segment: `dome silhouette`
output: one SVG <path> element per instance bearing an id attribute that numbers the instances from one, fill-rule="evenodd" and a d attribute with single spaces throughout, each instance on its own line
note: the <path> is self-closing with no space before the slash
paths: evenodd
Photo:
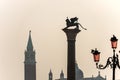
<path id="1" fill-rule="evenodd" d="M 77 63 L 75 64 L 75 68 L 76 72 L 75 70 L 76 74 L 76 80 L 78 80 L 83 79 L 84 75 L 83 76 L 83 71 L 80 69 L 79 68 Z"/>

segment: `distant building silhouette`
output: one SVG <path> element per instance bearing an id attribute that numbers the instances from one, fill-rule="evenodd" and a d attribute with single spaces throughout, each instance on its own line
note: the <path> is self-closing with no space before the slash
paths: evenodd
<path id="1" fill-rule="evenodd" d="M 53 75 L 51 70 L 50 69 L 49 76 L 49 80 L 53 80 Z"/>
<path id="2" fill-rule="evenodd" d="M 100 74 L 100 72 L 99 72 L 97 77 L 93 77 L 93 74 L 92 77 L 90 77 L 84 78 L 84 75 L 82 70 L 80 69 L 79 68 L 77 62 L 75 65 L 75 69 L 76 77 L 75 75 L 76 80 L 107 80 L 105 75 L 105 78 L 103 78 Z M 55 80 L 67 80 L 67 78 L 64 78 L 64 76 L 63 69 L 60 74 L 60 78 L 58 79 Z"/>
<path id="3" fill-rule="evenodd" d="M 33 50 L 33 46 L 31 36 L 31 31 L 29 31 L 29 37 L 28 41 L 27 48 L 25 51 L 25 55 L 24 68 L 25 73 L 24 74 L 25 79 L 23 80 L 36 80 L 36 64 L 35 55 L 35 51 Z"/>
<path id="4" fill-rule="evenodd" d="M 24 69 L 25 73 L 24 71 L 24 77 L 25 79 L 23 80 L 36 80 L 36 62 L 35 55 L 35 51 L 33 47 L 31 35 L 31 31 L 29 31 L 29 36 L 27 45 L 27 49 L 25 51 L 25 58 L 24 65 Z M 82 70 L 80 69 L 79 68 L 77 63 L 75 63 L 75 73 L 76 75 L 75 76 L 76 80 L 107 80 L 106 77 L 104 78 L 100 75 L 100 71 L 97 77 L 93 77 L 92 75 L 92 77 L 84 78 L 84 75 Z M 61 69 L 60 78 L 55 80 L 66 80 L 68 79 L 64 77 L 63 69 L 62 71 Z M 51 69 L 49 73 L 48 76 L 49 74 L 49 79 L 47 80 L 53 80 L 53 74 Z"/>
<path id="5" fill-rule="evenodd" d="M 64 80 L 62 79 L 64 79 L 64 74 L 62 69 L 61 71 L 60 75 L 60 79 Z"/>

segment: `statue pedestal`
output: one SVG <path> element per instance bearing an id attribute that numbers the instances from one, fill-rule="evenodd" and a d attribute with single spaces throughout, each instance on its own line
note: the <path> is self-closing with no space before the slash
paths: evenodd
<path id="1" fill-rule="evenodd" d="M 67 80 L 75 80 L 75 44 L 77 33 L 81 32 L 80 31 L 79 29 L 68 29 L 64 28 L 63 31 L 66 33 L 68 45 L 68 49 L 67 56 L 68 54 L 67 63 Z"/>

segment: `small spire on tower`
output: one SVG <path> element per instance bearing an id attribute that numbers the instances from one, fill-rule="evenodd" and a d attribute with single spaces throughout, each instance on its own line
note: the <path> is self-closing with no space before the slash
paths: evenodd
<path id="1" fill-rule="evenodd" d="M 33 50 L 33 47 L 31 35 L 31 29 L 29 32 L 29 37 L 27 46 L 27 50 Z"/>
<path id="2" fill-rule="evenodd" d="M 31 33 L 31 30 L 28 32 Z"/>
<path id="3" fill-rule="evenodd" d="M 93 78 L 94 78 L 93 74 L 92 77 Z"/>
<path id="4" fill-rule="evenodd" d="M 49 80 L 53 80 L 53 75 L 51 70 L 50 68 L 49 76 Z"/>
<path id="5" fill-rule="evenodd" d="M 100 76 L 100 71 L 98 71 L 98 75 Z"/>
<path id="6" fill-rule="evenodd" d="M 52 72 L 50 68 L 49 76 L 50 75 L 52 75 Z"/>
<path id="7" fill-rule="evenodd" d="M 63 73 L 63 69 L 62 68 L 61 73 Z"/>
<path id="8" fill-rule="evenodd" d="M 62 69 L 61 71 L 60 76 L 60 78 L 64 78 L 64 74 Z"/>

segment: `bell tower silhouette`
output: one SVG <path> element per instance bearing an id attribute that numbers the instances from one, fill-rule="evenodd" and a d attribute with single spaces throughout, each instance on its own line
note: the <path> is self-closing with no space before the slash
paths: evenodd
<path id="1" fill-rule="evenodd" d="M 35 50 L 34 52 L 33 47 L 31 35 L 31 31 L 29 31 L 29 37 L 28 41 L 27 48 L 25 51 L 25 55 L 24 68 L 24 72 L 25 70 L 24 75 L 25 79 L 23 80 L 36 80 L 36 65 L 35 54 Z"/>

